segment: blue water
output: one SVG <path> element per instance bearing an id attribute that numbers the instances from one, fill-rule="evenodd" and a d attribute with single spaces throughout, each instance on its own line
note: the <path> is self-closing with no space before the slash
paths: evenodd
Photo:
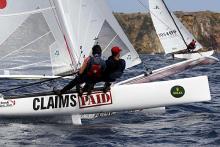
<path id="1" fill-rule="evenodd" d="M 212 98 L 212 102 L 197 103 L 167 107 L 166 112 L 157 113 L 133 112 L 123 112 L 107 117 L 98 118 L 90 120 L 83 120 L 83 126 L 73 126 L 69 116 L 57 117 L 39 118 L 0 118 L 0 145 L 15 146 L 31 145 L 38 146 L 64 146 L 62 145 L 71 146 L 220 146 L 220 63 L 214 65 L 197 67 L 180 74 L 164 79 L 165 80 L 204 75 L 208 75 L 209 77 Z M 141 55 L 141 57 L 148 68 L 157 68 L 172 64 L 174 61 L 165 59 L 164 55 Z M 138 66 L 125 72 L 124 78 L 131 77 L 139 74 L 143 72 L 143 65 Z M 6 82 L 7 81 L 1 83 L 1 89 L 10 85 L 18 85 L 22 83 Z M 31 88 L 31 91 L 36 91 L 36 86 Z"/>

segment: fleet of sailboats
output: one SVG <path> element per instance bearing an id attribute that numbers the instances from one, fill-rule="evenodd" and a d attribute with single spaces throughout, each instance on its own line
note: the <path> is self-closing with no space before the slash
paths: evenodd
<path id="1" fill-rule="evenodd" d="M 141 61 L 138 55 L 109 8 L 106 0 L 20 0 L 18 4 L 12 0 L 8 0 L 6 6 L 0 9 L 1 32 L 0 37 L 1 64 L 2 78 L 15 79 L 52 79 L 61 78 L 67 74 L 76 72 L 80 66 L 85 57 L 90 55 L 92 46 L 99 43 L 103 49 L 103 58 L 107 58 L 111 54 L 110 49 L 114 46 L 118 46 L 123 49 L 122 54 L 122 58 L 126 60 L 127 69 L 141 63 Z M 112 112 L 153 108 L 195 102 L 208 101 L 211 99 L 209 86 L 207 76 L 155 82 L 165 77 L 181 72 L 185 70 L 199 65 L 210 64 L 217 62 L 217 58 L 206 56 L 191 59 L 153 71 L 151 75 L 144 74 L 115 84 L 108 93 L 104 93 L 97 89 L 90 96 L 84 95 L 80 98 L 74 90 L 67 93 L 60 97 L 51 92 L 43 93 L 33 93 L 26 95 L 11 95 L 0 98 L 0 116 L 24 116 L 29 115 L 33 116 L 52 115 L 71 115 L 74 123 L 81 123 L 81 119 L 80 115 L 107 112 Z M 0 92 L 5 95 L 6 90 Z M 196 88 L 199 84 L 200 90 Z"/>

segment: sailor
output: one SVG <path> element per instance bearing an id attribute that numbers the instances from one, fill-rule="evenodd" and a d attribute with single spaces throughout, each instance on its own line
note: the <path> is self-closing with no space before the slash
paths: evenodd
<path id="1" fill-rule="evenodd" d="M 121 48 L 120 50 L 120 48 L 116 46 L 111 49 L 111 51 L 112 55 L 106 60 L 106 69 L 104 73 L 103 80 L 105 83 L 103 90 L 104 93 L 105 91 L 105 93 L 109 90 L 110 90 L 111 83 L 116 81 L 116 79 L 120 78 L 122 75 L 125 69 L 126 65 L 126 64 L 125 60 L 120 58 L 120 54 L 122 50 Z"/>
<path id="2" fill-rule="evenodd" d="M 55 91 L 55 95 L 56 94 L 59 96 L 63 95 L 62 94 L 76 86 L 76 89 L 79 94 L 79 96 L 81 96 L 83 92 L 87 91 L 87 94 L 90 95 L 92 90 L 93 90 L 95 84 L 100 81 L 103 74 L 105 70 L 106 66 L 106 65 L 105 61 L 101 58 L 102 52 L 102 50 L 100 46 L 99 45 L 95 45 L 92 49 L 92 56 L 87 57 L 84 61 L 83 64 L 80 69 L 78 74 L 75 79 L 74 79 L 60 91 Z M 85 85 L 82 90 L 80 87 L 80 84 L 82 84 L 85 83 Z"/>
<path id="3" fill-rule="evenodd" d="M 171 53 L 172 59 L 175 60 L 175 56 L 174 53 Z"/>
<path id="4" fill-rule="evenodd" d="M 192 52 L 196 47 L 196 41 L 193 39 L 189 45 L 187 45 L 187 50 L 188 52 Z"/>

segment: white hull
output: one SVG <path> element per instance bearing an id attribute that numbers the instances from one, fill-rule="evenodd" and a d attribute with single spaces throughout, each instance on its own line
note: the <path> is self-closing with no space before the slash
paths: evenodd
<path id="1" fill-rule="evenodd" d="M 202 57 L 208 57 L 214 54 L 214 50 L 210 51 L 204 52 L 193 53 L 181 54 L 174 54 L 175 59 L 176 58 L 183 59 L 196 59 Z"/>
<path id="2" fill-rule="evenodd" d="M 132 78 L 128 79 L 124 81 L 117 83 L 116 85 L 132 84 L 145 83 L 151 82 L 162 79 L 163 78 L 176 74 L 200 65 L 206 65 L 213 64 L 219 61 L 217 58 L 210 56 L 208 57 L 202 57 L 194 59 L 192 59 L 181 62 L 168 66 L 155 70 L 152 71 L 152 74 L 148 75 L 149 76 L 143 75 L 145 74 Z"/>
<path id="3" fill-rule="evenodd" d="M 161 114 L 166 112 L 166 108 L 164 107 L 157 107 L 157 108 L 141 109 L 142 110 L 128 111 L 131 112 L 141 112 L 147 114 L 145 115 L 156 114 Z M 103 117 L 107 117 L 113 115 L 114 115 L 118 112 L 107 112 L 103 113 L 99 113 L 91 114 L 87 114 L 81 115 L 81 119 L 91 119 Z"/>
<path id="4" fill-rule="evenodd" d="M 144 109 L 162 107 L 173 105 L 183 104 L 187 103 L 207 101 L 211 100 L 210 92 L 209 88 L 208 79 L 206 76 L 199 77 L 169 81 L 139 84 L 125 85 L 120 85 L 112 87 L 111 92 L 104 94 L 100 92 L 96 92 L 89 96 L 89 100 L 86 102 L 86 96 L 78 97 L 77 93 L 72 93 L 66 94 L 62 99 L 54 95 L 46 95 L 22 98 L 13 99 L 0 99 L 0 116 L 33 116 L 40 115 L 38 116 L 47 115 L 68 115 L 90 114 L 106 112 L 112 112 Z M 180 86 L 184 88 L 185 92 L 180 98 L 175 98 L 171 93 L 171 89 L 176 86 Z"/>

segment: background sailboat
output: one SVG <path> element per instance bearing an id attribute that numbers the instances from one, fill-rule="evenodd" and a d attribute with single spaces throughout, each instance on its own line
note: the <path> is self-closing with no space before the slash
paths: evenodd
<path id="1" fill-rule="evenodd" d="M 164 1 L 165 0 L 149 0 L 149 7 L 152 20 L 158 36 L 160 40 L 166 54 L 174 54 L 175 57 L 178 58 L 188 59 L 201 57 L 202 56 L 210 56 L 214 53 L 213 49 L 212 51 L 203 52 L 199 50 L 203 48 L 202 46 L 195 38 L 186 28 L 180 21 L 168 8 Z M 196 52 L 188 53 L 186 52 L 187 46 L 193 39 L 197 42 L 196 44 L 196 48 L 193 50 Z"/>

